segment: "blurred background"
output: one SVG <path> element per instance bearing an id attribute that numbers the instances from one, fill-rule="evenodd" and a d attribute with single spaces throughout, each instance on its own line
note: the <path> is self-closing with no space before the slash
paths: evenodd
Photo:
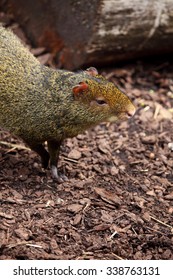
<path id="1" fill-rule="evenodd" d="M 158 55 L 172 53 L 173 47 L 173 0 L 145 0 L 141 1 L 137 0 L 94 0 L 90 1 L 80 0 L 65 0 L 36 0 L 0 0 L 0 6 L 1 10 L 9 13 L 14 20 L 20 24 L 27 36 L 35 47 L 43 47 L 50 51 L 53 57 L 60 67 L 71 69 L 81 68 L 84 65 L 109 65 L 116 62 L 125 61 L 131 59 Z M 9 19 L 4 18 L 5 25 L 9 25 Z M 1 21 L 4 19 L 1 14 Z"/>

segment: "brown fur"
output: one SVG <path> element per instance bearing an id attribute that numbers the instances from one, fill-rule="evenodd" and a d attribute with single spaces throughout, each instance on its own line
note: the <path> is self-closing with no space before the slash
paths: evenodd
<path id="1" fill-rule="evenodd" d="M 120 91 L 115 85 L 96 73 L 93 76 L 88 70 L 75 73 L 63 70 L 54 70 L 40 64 L 36 58 L 24 47 L 16 36 L 10 31 L 0 26 L 0 126 L 8 130 L 12 133 L 20 137 L 34 150 L 41 156 L 44 167 L 47 167 L 50 153 L 50 160 L 51 166 L 56 166 L 59 152 L 60 145 L 65 138 L 72 137 L 97 124 L 104 121 L 109 121 L 111 118 L 116 119 L 120 119 L 134 113 L 134 107 L 129 98 Z M 79 89 L 79 94 L 75 94 L 74 86 L 78 87 L 81 82 L 85 83 L 85 90 Z M 43 148 L 42 143 L 47 140 L 49 153 Z M 106 104 L 99 104 L 98 100 L 104 100 Z"/>

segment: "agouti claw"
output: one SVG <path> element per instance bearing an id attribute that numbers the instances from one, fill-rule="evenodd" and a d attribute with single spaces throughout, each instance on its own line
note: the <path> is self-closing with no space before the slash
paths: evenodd
<path id="1" fill-rule="evenodd" d="M 63 174 L 59 175 L 58 174 L 57 167 L 55 166 L 51 166 L 51 168 L 52 178 L 58 181 L 58 183 L 63 183 L 64 181 L 68 181 L 68 177 Z"/>
<path id="2" fill-rule="evenodd" d="M 68 177 L 66 175 L 62 174 L 60 174 L 59 177 L 58 181 L 59 180 L 62 182 L 67 182 L 68 181 Z"/>

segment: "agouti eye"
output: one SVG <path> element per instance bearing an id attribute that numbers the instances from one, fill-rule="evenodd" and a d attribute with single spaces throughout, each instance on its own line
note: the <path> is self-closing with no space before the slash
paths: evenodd
<path id="1" fill-rule="evenodd" d="M 96 99 L 96 103 L 99 105 L 106 105 L 107 104 L 105 100 L 101 99 Z"/>

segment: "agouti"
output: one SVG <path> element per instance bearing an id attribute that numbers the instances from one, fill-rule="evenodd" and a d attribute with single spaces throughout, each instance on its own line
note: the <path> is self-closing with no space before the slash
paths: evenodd
<path id="1" fill-rule="evenodd" d="M 135 112 L 135 108 L 128 97 L 123 93 L 113 84 L 100 75 L 94 67 L 76 73 L 63 70 L 54 70 L 40 64 L 38 60 L 25 48 L 16 36 L 10 31 L 0 26 L 0 127 L 4 128 L 23 139 L 30 148 L 41 156 L 43 168 L 47 168 L 50 160 L 50 165 L 53 177 L 58 179 L 57 165 L 61 142 L 68 137 L 73 137 L 89 128 L 106 121 L 110 122 L 131 117 Z M 44 148 L 43 143 L 47 140 L 48 151 Z"/>

